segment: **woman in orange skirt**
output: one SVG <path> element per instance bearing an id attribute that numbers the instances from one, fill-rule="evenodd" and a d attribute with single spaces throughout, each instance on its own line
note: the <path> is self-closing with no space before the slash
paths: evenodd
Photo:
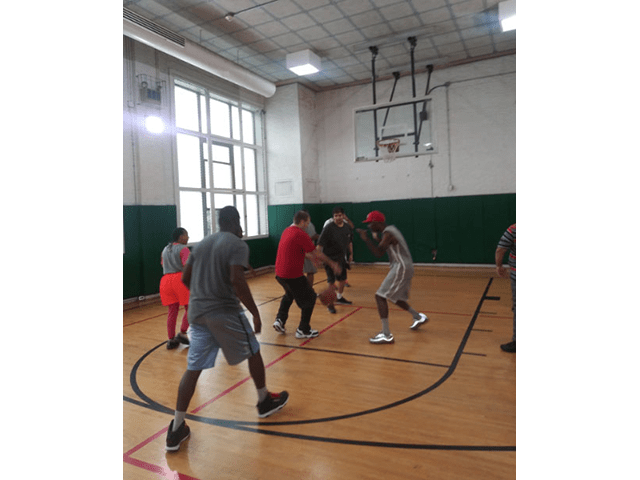
<path id="1" fill-rule="evenodd" d="M 167 329 L 168 338 L 167 349 L 174 349 L 181 343 L 188 345 L 189 341 L 187 331 L 189 326 L 188 317 L 189 290 L 182 282 L 182 269 L 191 252 L 187 246 L 188 240 L 188 232 L 183 228 L 177 228 L 172 235 L 172 241 L 163 250 L 160 263 L 163 267 L 163 276 L 160 283 L 160 294 L 162 305 L 168 306 Z M 179 308 L 182 304 L 185 309 L 179 334 L 175 333 Z"/>

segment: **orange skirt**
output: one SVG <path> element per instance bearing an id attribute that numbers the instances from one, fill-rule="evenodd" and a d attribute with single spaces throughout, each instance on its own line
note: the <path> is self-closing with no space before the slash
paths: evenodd
<path id="1" fill-rule="evenodd" d="M 186 286 L 181 281 L 182 272 L 175 272 L 177 273 L 166 274 L 161 278 L 160 287 L 160 294 L 162 305 L 166 306 L 177 303 L 181 305 L 188 305 L 190 293 Z"/>

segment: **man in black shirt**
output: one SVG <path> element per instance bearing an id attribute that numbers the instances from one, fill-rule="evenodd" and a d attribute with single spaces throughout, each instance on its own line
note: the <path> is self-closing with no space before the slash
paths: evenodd
<path id="1" fill-rule="evenodd" d="M 325 268 L 329 285 L 336 289 L 337 297 L 335 303 L 339 304 L 348 305 L 353 304 L 342 296 L 347 278 L 347 270 L 351 262 L 353 262 L 353 231 L 351 227 L 344 219 L 344 209 L 336 206 L 333 210 L 333 222 L 328 223 L 323 229 L 318 240 L 318 246 L 319 250 L 332 260 L 339 263 L 342 268 L 342 272 L 337 276 L 332 269 Z M 329 312 L 336 313 L 334 304 L 330 304 L 328 307 Z M 334 284 L 338 282 L 337 288 Z"/>

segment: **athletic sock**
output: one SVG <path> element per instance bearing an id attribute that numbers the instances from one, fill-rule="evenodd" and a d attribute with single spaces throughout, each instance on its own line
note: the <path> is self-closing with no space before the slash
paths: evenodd
<path id="1" fill-rule="evenodd" d="M 414 319 L 418 319 L 420 316 L 418 312 L 413 309 L 414 308 L 409 307 L 407 310 L 412 316 Z"/>
<path id="2" fill-rule="evenodd" d="M 175 414 L 172 431 L 176 431 L 184 421 L 185 420 L 186 412 L 180 412 L 176 411 Z"/>
<path id="3" fill-rule="evenodd" d="M 336 295 L 337 299 L 341 299 L 342 298 L 342 294 L 338 292 L 337 293 Z"/>
<path id="4" fill-rule="evenodd" d="M 268 396 L 269 392 L 266 386 L 262 388 L 257 390 L 258 394 L 258 403 L 261 403 Z"/>
<path id="5" fill-rule="evenodd" d="M 382 328 L 382 332 L 383 332 L 385 336 L 389 336 L 391 334 L 389 326 L 389 322 L 388 318 L 381 318 Z"/>

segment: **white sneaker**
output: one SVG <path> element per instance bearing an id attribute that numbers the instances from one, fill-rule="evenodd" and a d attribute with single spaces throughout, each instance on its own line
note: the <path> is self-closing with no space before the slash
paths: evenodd
<path id="1" fill-rule="evenodd" d="M 387 337 L 382 331 L 375 336 L 376 337 L 370 338 L 370 342 L 373 343 L 377 344 L 382 343 L 392 343 L 394 342 L 394 338 L 392 334 L 389 334 Z"/>
<path id="2" fill-rule="evenodd" d="M 309 333 L 305 333 L 301 330 L 299 328 L 296 330 L 295 337 L 298 339 L 310 338 L 314 338 L 319 336 L 319 332 L 317 330 L 311 329 L 310 329 Z"/>
<path id="3" fill-rule="evenodd" d="M 280 318 L 276 318 L 275 323 L 274 321 L 273 327 L 278 333 L 282 334 L 286 334 L 286 331 L 283 323 L 281 319 Z"/>
<path id="4" fill-rule="evenodd" d="M 428 317 L 424 314 L 423 313 L 419 313 L 420 317 L 419 319 L 415 319 L 413 323 L 413 324 L 409 327 L 414 330 L 418 328 L 419 326 L 428 321 Z"/>

